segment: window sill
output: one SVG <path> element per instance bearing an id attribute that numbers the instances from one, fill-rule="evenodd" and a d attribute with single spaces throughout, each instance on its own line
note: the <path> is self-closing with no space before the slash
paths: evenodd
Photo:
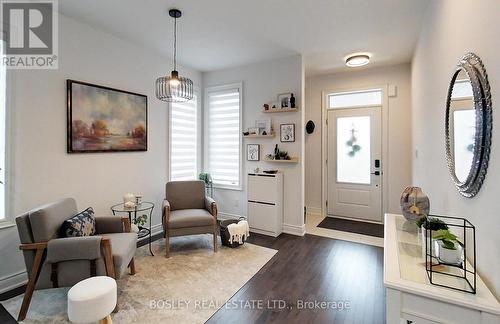
<path id="1" fill-rule="evenodd" d="M 13 227 L 17 225 L 13 222 L 9 221 L 0 221 L 0 229 L 3 229 Z"/>
<path id="2" fill-rule="evenodd" d="M 214 183 L 213 188 L 216 189 L 228 190 L 237 191 L 243 191 L 243 188 L 241 186 L 237 187 L 226 186 L 220 185 L 215 185 Z"/>

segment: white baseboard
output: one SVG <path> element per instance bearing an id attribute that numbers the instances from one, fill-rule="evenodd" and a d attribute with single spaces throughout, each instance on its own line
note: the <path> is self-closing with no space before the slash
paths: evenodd
<path id="1" fill-rule="evenodd" d="M 27 278 L 27 272 L 24 270 L 13 274 L 0 278 L 0 294 L 11 290 L 19 287 L 27 283 L 28 279 Z"/>
<path id="2" fill-rule="evenodd" d="M 151 230 L 152 233 L 150 234 L 153 236 L 155 235 L 163 232 L 163 229 L 162 224 L 154 224 L 156 225 L 152 225 Z M 137 241 L 141 241 L 149 238 L 149 236 L 146 236 L 142 238 Z"/>
<path id="3" fill-rule="evenodd" d="M 221 220 L 234 219 L 238 219 L 242 218 L 246 219 L 246 217 L 241 215 L 234 214 L 221 212 L 218 212 L 217 217 L 217 218 Z"/>
<path id="4" fill-rule="evenodd" d="M 311 215 L 320 216 L 323 214 L 322 209 L 317 207 L 306 207 L 307 214 Z"/>
<path id="5" fill-rule="evenodd" d="M 300 236 L 304 236 L 306 232 L 305 225 L 306 224 L 300 225 L 302 226 L 287 224 L 283 224 L 283 226 L 282 228 L 284 233 Z"/>

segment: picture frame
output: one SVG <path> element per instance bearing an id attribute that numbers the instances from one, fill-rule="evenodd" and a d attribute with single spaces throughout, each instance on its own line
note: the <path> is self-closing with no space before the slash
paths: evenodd
<path id="1" fill-rule="evenodd" d="M 271 134 L 271 119 L 266 119 L 268 120 L 256 120 L 255 123 L 255 127 L 258 128 L 259 128 L 259 135 L 262 135 L 264 131 L 265 131 L 267 135 Z"/>
<path id="2" fill-rule="evenodd" d="M 280 124 L 280 141 L 283 142 L 295 142 L 295 124 Z"/>
<path id="3" fill-rule="evenodd" d="M 147 124 L 148 118 L 147 99 L 146 95 L 74 80 L 67 79 L 67 153 L 92 153 L 115 152 L 147 151 L 147 137 L 148 129 Z"/>
<path id="4" fill-rule="evenodd" d="M 260 159 L 260 145 L 258 144 L 247 144 L 247 160 L 250 161 L 259 161 Z"/>
<path id="5" fill-rule="evenodd" d="M 291 107 L 290 103 L 291 93 L 281 93 L 283 94 L 279 94 L 278 97 L 279 106 L 281 109 L 285 108 L 289 108 Z"/>

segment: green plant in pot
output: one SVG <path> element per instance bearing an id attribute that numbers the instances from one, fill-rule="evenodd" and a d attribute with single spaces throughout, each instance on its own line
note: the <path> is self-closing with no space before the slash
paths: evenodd
<path id="1" fill-rule="evenodd" d="M 279 154 L 280 160 L 287 160 L 288 156 L 288 152 L 286 151 L 281 151 L 280 149 Z"/>
<path id="2" fill-rule="evenodd" d="M 436 231 L 443 230 L 447 230 L 448 226 L 441 220 L 437 218 L 431 218 L 426 215 L 416 220 L 416 224 L 420 230 L 420 242 L 422 246 L 422 255 L 425 255 L 425 244 L 427 237 L 429 230 L 432 237 Z"/>
<path id="3" fill-rule="evenodd" d="M 463 261 L 464 257 L 463 250 L 464 245 L 458 238 L 457 236 L 446 229 L 437 230 L 437 234 L 432 237 L 435 241 L 436 256 L 440 262 L 453 265 L 460 265 Z"/>

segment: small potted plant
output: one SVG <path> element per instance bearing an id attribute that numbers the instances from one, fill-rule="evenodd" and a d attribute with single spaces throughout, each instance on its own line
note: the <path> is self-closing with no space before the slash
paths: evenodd
<path id="1" fill-rule="evenodd" d="M 437 230 L 437 234 L 433 238 L 435 241 L 436 252 L 436 256 L 440 262 L 447 264 L 454 265 L 461 265 L 463 261 L 464 257 L 463 250 L 463 243 L 459 240 L 457 236 L 446 229 Z"/>
<path id="2" fill-rule="evenodd" d="M 447 230 L 448 226 L 441 220 L 437 218 L 429 218 L 426 214 L 416 221 L 416 225 L 419 227 L 421 244 L 422 246 L 422 254 L 425 255 L 425 243 L 428 238 L 427 233 L 429 229 L 431 238 L 434 234 L 434 233 L 440 230 Z"/>

